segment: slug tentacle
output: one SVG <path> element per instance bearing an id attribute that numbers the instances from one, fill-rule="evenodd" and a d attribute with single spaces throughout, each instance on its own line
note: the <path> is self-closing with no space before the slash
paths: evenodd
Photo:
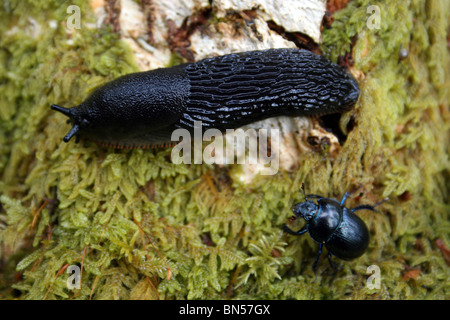
<path id="1" fill-rule="evenodd" d="M 67 143 L 73 136 L 77 136 L 76 140 L 78 141 L 79 140 L 79 136 L 80 126 L 75 121 L 73 111 L 76 109 L 71 108 L 67 108 L 63 107 L 53 104 L 51 107 L 51 109 L 58 111 L 69 117 L 68 123 L 69 122 L 74 122 L 73 126 L 69 132 L 63 139 L 63 141 Z"/>
<path id="2" fill-rule="evenodd" d="M 211 58 L 188 64 L 125 75 L 98 88 L 80 105 L 72 108 L 66 108 L 52 104 L 52 109 L 60 112 L 69 117 L 73 127 L 63 140 L 67 142 L 74 136 L 82 136 L 106 145 L 118 148 L 134 147 L 141 148 L 173 144 L 170 139 L 171 133 L 177 128 L 193 129 L 195 121 L 202 121 L 202 129 L 215 128 L 221 130 L 237 128 L 252 122 L 275 116 L 310 116 L 344 112 L 350 110 L 355 104 L 359 96 L 358 83 L 344 69 L 321 56 L 302 49 L 270 49 L 266 50 L 237 53 Z"/>
<path id="3" fill-rule="evenodd" d="M 52 110 L 54 110 L 58 111 L 71 118 L 72 116 L 72 109 L 63 107 L 55 104 L 54 103 L 51 107 Z"/>
<path id="4" fill-rule="evenodd" d="M 68 142 L 73 136 L 77 135 L 77 138 L 75 139 L 79 140 L 78 135 L 80 128 L 78 124 L 74 124 L 72 128 L 69 132 L 63 139 L 64 142 Z"/>

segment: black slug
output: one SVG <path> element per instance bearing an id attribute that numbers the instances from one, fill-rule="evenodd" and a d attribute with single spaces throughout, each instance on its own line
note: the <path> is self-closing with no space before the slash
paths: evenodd
<path id="1" fill-rule="evenodd" d="M 141 148 L 171 144 L 171 133 L 178 128 L 192 129 L 195 121 L 202 121 L 202 129 L 215 128 L 221 130 L 237 128 L 249 123 L 275 116 L 310 116 L 344 112 L 352 108 L 358 99 L 359 89 L 356 80 L 342 68 L 319 55 L 300 49 L 270 49 L 266 50 L 230 54 L 172 67 L 130 74 L 118 78 L 98 88 L 81 104 L 72 108 L 66 108 L 56 105 L 50 107 L 69 117 L 73 127 L 63 140 L 67 142 L 75 135 L 78 141 L 80 136 L 114 147 L 132 147 Z"/>

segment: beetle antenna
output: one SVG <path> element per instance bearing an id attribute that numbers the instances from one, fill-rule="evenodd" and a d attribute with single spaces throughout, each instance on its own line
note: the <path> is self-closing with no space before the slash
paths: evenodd
<path id="1" fill-rule="evenodd" d="M 305 201 L 307 201 L 307 197 L 305 191 L 305 186 L 304 182 L 302 182 L 301 189 L 305 199 Z"/>

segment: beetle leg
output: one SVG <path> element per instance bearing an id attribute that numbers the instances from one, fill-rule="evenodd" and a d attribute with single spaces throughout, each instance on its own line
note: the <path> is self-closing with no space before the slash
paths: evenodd
<path id="1" fill-rule="evenodd" d="M 305 191 L 305 187 L 304 183 L 302 183 L 301 188 L 303 195 L 305 199 L 306 202 L 308 199 L 309 198 L 319 198 L 317 199 L 323 198 L 323 196 L 312 194 L 306 195 Z"/>
<path id="2" fill-rule="evenodd" d="M 370 205 L 360 205 L 350 210 L 352 212 L 354 212 L 360 210 L 369 210 L 380 213 L 378 210 L 376 210 L 374 206 Z"/>
<path id="3" fill-rule="evenodd" d="M 315 260 L 313 264 L 313 269 L 316 276 L 317 276 L 317 274 L 318 262 L 322 252 L 323 244 L 324 243 L 320 243 L 319 246 L 319 250 Z"/>
<path id="4" fill-rule="evenodd" d="M 341 206 L 343 206 L 347 198 L 354 193 L 360 189 L 361 189 L 362 185 L 360 184 L 355 190 L 348 192 L 345 193 L 340 203 Z"/>
<path id="5" fill-rule="evenodd" d="M 328 260 L 330 265 L 334 271 L 335 274 L 338 270 L 336 265 L 332 260 L 332 255 L 329 251 L 327 256 L 328 258 Z"/>
<path id="6" fill-rule="evenodd" d="M 388 198 L 390 197 L 387 197 L 385 198 L 381 201 L 374 205 L 372 206 L 374 207 L 376 207 L 391 199 Z"/>
<path id="7" fill-rule="evenodd" d="M 368 210 L 376 212 L 380 212 L 377 210 L 376 210 L 374 206 L 370 205 L 360 205 L 350 210 L 353 212 L 360 210 Z"/>
<path id="8" fill-rule="evenodd" d="M 286 225 L 284 225 L 283 228 L 284 231 L 290 234 L 295 235 L 300 235 L 304 234 L 307 230 L 307 225 L 303 226 L 300 230 L 296 231 L 295 231 L 291 229 Z"/>
<path id="9" fill-rule="evenodd" d="M 323 198 L 323 196 L 312 194 L 307 195 L 308 198 Z"/>
<path id="10" fill-rule="evenodd" d="M 372 206 L 373 205 L 360 205 L 350 210 L 352 212 L 354 212 L 360 210 L 370 210 L 378 213 L 382 213 L 376 209 L 374 208 L 380 205 L 390 199 L 387 197 L 378 203 Z"/>
<path id="11" fill-rule="evenodd" d="M 323 198 L 323 196 L 312 194 L 310 194 L 306 196 L 305 199 L 306 200 L 308 200 L 310 198 L 315 198 L 319 199 Z"/>
<path id="12" fill-rule="evenodd" d="M 340 203 L 341 206 L 343 206 L 346 200 L 353 192 L 346 192 L 343 197 Z"/>

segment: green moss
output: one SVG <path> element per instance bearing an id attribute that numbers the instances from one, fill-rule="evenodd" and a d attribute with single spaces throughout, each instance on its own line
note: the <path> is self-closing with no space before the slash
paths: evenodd
<path id="1" fill-rule="evenodd" d="M 359 35 L 353 49 L 354 69 L 360 72 L 361 99 L 354 110 L 341 117 L 341 127 L 345 129 L 353 117 L 355 124 L 335 160 L 314 152 L 302 155 L 300 168 L 295 172 L 280 172 L 276 175 L 259 177 L 250 185 L 242 185 L 237 178 L 241 169 L 238 165 L 224 168 L 196 165 L 175 165 L 170 162 L 170 151 L 113 151 L 88 142 L 64 144 L 61 139 L 69 128 L 63 116 L 49 110 L 52 103 L 68 106 L 79 104 L 95 86 L 137 69 L 129 49 L 108 29 L 89 29 L 86 23 L 93 21 L 86 2 L 72 1 L 81 7 L 84 26 L 67 34 L 64 25 L 67 4 L 56 1 L 9 1 L 3 3 L 0 45 L 0 208 L 2 269 L 1 290 L 4 298 L 39 299 L 225 299 L 229 298 L 244 299 L 394 299 L 449 298 L 449 268 L 434 240 L 441 238 L 449 247 L 449 160 L 448 59 L 447 37 L 450 7 L 446 1 L 410 1 L 400 6 L 394 1 L 374 2 L 353 0 L 345 9 L 336 13 L 333 28 L 324 31 L 322 50 L 333 61 L 348 51 L 354 35 Z M 281 233 L 281 227 L 289 218 L 292 204 L 302 200 L 300 187 L 304 181 L 308 192 L 339 197 L 346 191 L 360 184 L 364 193 L 360 203 L 374 203 L 387 196 L 392 200 L 382 207 L 383 214 L 360 213 L 373 234 L 368 252 L 356 261 L 342 263 L 336 278 L 330 276 L 324 260 L 315 283 L 311 267 L 318 246 L 308 237 L 293 237 Z M 368 290 L 366 268 L 374 263 L 381 268 L 382 289 Z M 81 290 L 67 289 L 68 265 L 83 266 Z M 367 5 L 380 6 L 381 30 L 367 29 Z M 421 271 L 418 279 L 402 280 L 409 267 Z M 408 48 L 409 58 L 398 61 L 399 48 Z M 48 27 L 50 20 L 57 20 L 58 28 Z M 359 203 L 353 198 L 347 202 L 351 207 Z"/>

